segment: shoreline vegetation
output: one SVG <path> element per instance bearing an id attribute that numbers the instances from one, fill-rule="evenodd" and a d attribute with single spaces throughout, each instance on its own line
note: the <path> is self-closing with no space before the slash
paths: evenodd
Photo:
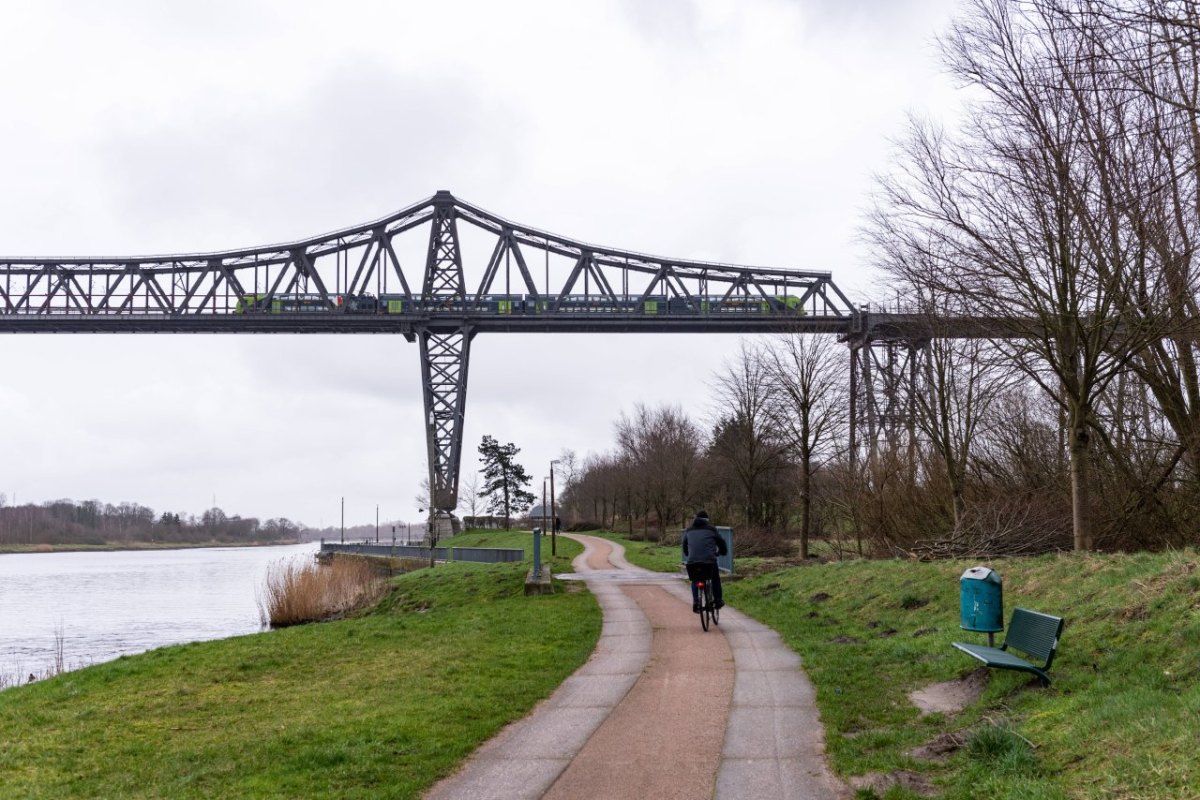
<path id="1" fill-rule="evenodd" d="M 49 549 L 134 549 L 172 547 L 293 543 L 320 538 L 323 533 L 283 517 L 264 520 L 227 513 L 215 505 L 198 516 L 167 511 L 158 514 L 152 509 L 134 502 L 106 503 L 96 500 L 77 501 L 64 499 L 37 504 L 11 505 L 0 492 L 0 552 L 45 552 Z"/>
<path id="2" fill-rule="evenodd" d="M 383 568 L 366 557 L 336 554 L 326 563 L 318 563 L 316 559 L 293 558 L 280 560 L 270 564 L 258 600 L 261 623 L 275 629 L 296 625 L 337 619 L 374 605 L 387 590 L 385 576 L 391 573 L 390 567 Z"/>
<path id="3" fill-rule="evenodd" d="M 304 540 L 288 539 L 272 541 L 236 542 L 211 540 L 207 541 L 181 542 L 176 541 L 166 542 L 134 541 L 108 542 L 97 544 L 72 543 L 68 544 L 0 544 L 0 555 L 75 552 L 105 552 L 212 548 L 284 546 L 317 542 L 317 540 Z"/>

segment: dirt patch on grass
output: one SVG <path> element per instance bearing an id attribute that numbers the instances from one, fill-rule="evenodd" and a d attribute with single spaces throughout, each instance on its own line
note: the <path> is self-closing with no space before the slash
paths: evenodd
<path id="1" fill-rule="evenodd" d="M 977 700 L 982 694 L 987 685 L 989 673 L 987 668 L 979 668 L 960 679 L 931 685 L 910 693 L 909 698 L 920 710 L 923 715 L 936 712 L 951 713 L 959 712 Z"/>
<path id="2" fill-rule="evenodd" d="M 886 794 L 892 787 L 896 786 L 923 797 L 932 797 L 937 793 L 929 777 L 918 773 L 903 770 L 886 773 L 870 773 L 860 776 L 851 777 L 848 782 L 856 791 L 870 791 L 879 796 Z"/>
<path id="3" fill-rule="evenodd" d="M 911 757 L 924 761 L 939 762 L 963 747 L 967 740 L 967 735 L 963 732 L 947 732 L 924 744 L 909 751 Z"/>

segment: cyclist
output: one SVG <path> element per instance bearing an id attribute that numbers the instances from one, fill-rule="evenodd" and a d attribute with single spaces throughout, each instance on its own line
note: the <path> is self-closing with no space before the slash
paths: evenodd
<path id="1" fill-rule="evenodd" d="M 712 583 L 716 608 L 724 607 L 721 583 L 717 566 L 717 556 L 727 554 L 726 544 L 710 521 L 706 511 L 699 510 L 691 525 L 683 534 L 682 551 L 686 564 L 707 563 L 712 565 Z M 696 583 L 692 582 L 693 613 L 700 613 L 700 598 Z"/>

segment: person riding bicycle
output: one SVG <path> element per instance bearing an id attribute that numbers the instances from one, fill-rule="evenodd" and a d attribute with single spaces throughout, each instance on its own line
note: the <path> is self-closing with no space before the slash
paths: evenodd
<path id="1" fill-rule="evenodd" d="M 686 564 L 712 564 L 711 576 L 715 605 L 718 609 L 724 606 L 721 583 L 717 566 L 717 556 L 727 554 L 727 547 L 724 541 L 710 521 L 706 511 L 699 510 L 690 527 L 684 531 L 682 542 L 682 551 Z M 700 613 L 700 598 L 696 583 L 692 581 L 693 613 Z"/>

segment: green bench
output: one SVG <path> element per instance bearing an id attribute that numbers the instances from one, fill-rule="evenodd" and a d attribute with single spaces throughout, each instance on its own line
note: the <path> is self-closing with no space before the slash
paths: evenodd
<path id="1" fill-rule="evenodd" d="M 1037 675 L 1044 686 L 1049 686 L 1050 680 L 1046 673 L 1050 669 L 1064 623 L 1063 618 L 1021 608 L 1014 608 L 1004 643 L 998 648 L 959 642 L 952 642 L 954 647 L 981 661 L 988 667 L 1029 672 Z M 1045 663 L 1039 667 L 1011 653 L 1009 649 L 1016 649 Z"/>

